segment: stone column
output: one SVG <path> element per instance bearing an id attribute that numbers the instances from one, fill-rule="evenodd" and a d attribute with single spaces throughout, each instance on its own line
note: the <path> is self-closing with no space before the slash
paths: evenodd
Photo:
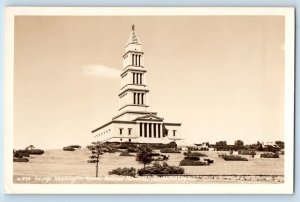
<path id="1" fill-rule="evenodd" d="M 149 137 L 153 138 L 152 137 L 152 130 L 151 129 L 152 125 L 153 124 L 149 123 L 148 124 Z"/>
<path id="2" fill-rule="evenodd" d="M 143 124 L 144 128 L 144 136 L 146 139 L 148 134 L 147 130 L 148 126 L 147 128 L 147 123 L 145 123 Z"/>
<path id="3" fill-rule="evenodd" d="M 152 137 L 157 137 L 155 136 L 154 135 L 155 129 L 154 125 L 155 127 L 155 123 L 152 123 Z"/>
<path id="4" fill-rule="evenodd" d="M 161 137 L 164 137 L 163 130 L 163 124 L 160 124 L 160 131 Z"/>
<path id="5" fill-rule="evenodd" d="M 161 136 L 161 132 L 160 134 L 161 130 L 160 132 L 161 128 L 161 124 L 157 124 L 157 130 L 158 138 L 162 137 Z"/>

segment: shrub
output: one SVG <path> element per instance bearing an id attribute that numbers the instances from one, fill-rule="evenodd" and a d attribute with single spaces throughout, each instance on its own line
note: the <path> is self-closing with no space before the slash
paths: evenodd
<path id="1" fill-rule="evenodd" d="M 90 150 L 94 150 L 97 148 L 95 147 L 99 147 L 102 152 L 113 153 L 120 151 L 118 149 L 118 148 L 113 145 L 105 144 L 95 143 L 91 145 L 87 145 L 86 148 L 88 148 Z M 68 151 L 72 151 L 76 150 L 72 147 L 65 147 L 68 148 L 72 148 L 75 150 L 70 149 L 72 150 L 65 150 Z"/>
<path id="2" fill-rule="evenodd" d="M 109 172 L 109 175 L 115 175 L 128 176 L 135 177 L 136 173 L 136 169 L 132 167 L 130 168 L 125 167 L 123 168 L 118 168 L 113 170 Z"/>
<path id="3" fill-rule="evenodd" d="M 201 159 L 199 157 L 195 156 L 187 156 L 183 158 L 186 160 L 194 161 L 198 161 Z"/>
<path id="4" fill-rule="evenodd" d="M 214 163 L 214 160 L 209 159 L 205 159 L 203 160 L 207 162 L 207 164 L 211 164 Z"/>
<path id="5" fill-rule="evenodd" d="M 137 153 L 138 151 L 138 149 L 136 148 L 131 147 L 127 148 L 127 151 L 133 153 Z"/>
<path id="6" fill-rule="evenodd" d="M 133 156 L 135 155 L 131 154 L 127 151 L 122 151 L 124 152 L 121 152 L 119 156 Z"/>
<path id="7" fill-rule="evenodd" d="M 71 147 L 63 147 L 63 151 L 75 151 L 75 148 Z"/>
<path id="8" fill-rule="evenodd" d="M 279 155 L 276 153 L 262 153 L 260 156 L 260 158 L 279 158 Z"/>
<path id="9" fill-rule="evenodd" d="M 38 149 L 30 149 L 32 150 L 28 150 L 29 154 L 34 155 L 40 155 L 44 154 L 44 150 Z"/>
<path id="10" fill-rule="evenodd" d="M 123 142 L 125 143 L 121 143 L 119 146 L 119 149 L 124 149 L 133 148 L 137 148 L 137 144 L 132 143 L 128 142 Z"/>
<path id="11" fill-rule="evenodd" d="M 17 150 L 13 152 L 13 156 L 14 158 L 18 158 L 29 157 L 30 155 L 29 151 L 27 150 Z"/>
<path id="12" fill-rule="evenodd" d="M 164 148 L 159 151 L 162 153 L 180 153 L 180 151 L 172 148 Z"/>
<path id="13" fill-rule="evenodd" d="M 158 153 L 151 153 L 152 156 L 160 156 L 160 154 Z"/>
<path id="14" fill-rule="evenodd" d="M 109 146 L 107 145 L 103 145 L 102 151 L 105 152 L 110 153 L 114 153 L 118 151 L 118 148 Z"/>
<path id="15" fill-rule="evenodd" d="M 13 158 L 13 162 L 27 162 L 30 160 L 27 158 Z"/>
<path id="16" fill-rule="evenodd" d="M 182 166 L 205 166 L 210 165 L 206 162 L 198 161 L 186 159 L 182 159 L 184 160 L 181 160 L 179 165 Z"/>
<path id="17" fill-rule="evenodd" d="M 151 175 L 168 174 L 183 174 L 185 169 L 177 166 L 170 166 L 166 163 L 164 162 L 162 165 L 156 162 L 156 163 L 153 164 L 153 166 L 148 166 L 138 170 L 138 175 Z"/>
<path id="18" fill-rule="evenodd" d="M 248 159 L 237 155 L 232 155 L 222 154 L 218 156 L 222 158 L 226 161 L 248 161 Z"/>
<path id="19" fill-rule="evenodd" d="M 167 144 L 159 143 L 152 143 L 148 145 L 154 150 L 158 149 L 157 150 L 168 148 L 172 148 L 175 149 L 177 148 L 177 144 L 175 142 L 171 142 Z"/>
<path id="20" fill-rule="evenodd" d="M 207 155 L 203 153 L 199 152 L 195 152 L 187 151 L 189 152 L 184 152 L 184 155 L 188 156 L 203 157 L 207 157 Z"/>

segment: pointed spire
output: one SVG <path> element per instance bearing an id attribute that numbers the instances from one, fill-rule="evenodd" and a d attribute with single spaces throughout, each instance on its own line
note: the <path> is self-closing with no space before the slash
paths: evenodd
<path id="1" fill-rule="evenodd" d="M 132 30 L 127 41 L 126 46 L 128 46 L 130 44 L 140 44 L 139 40 L 136 34 L 135 33 L 135 26 L 136 25 L 132 24 Z"/>

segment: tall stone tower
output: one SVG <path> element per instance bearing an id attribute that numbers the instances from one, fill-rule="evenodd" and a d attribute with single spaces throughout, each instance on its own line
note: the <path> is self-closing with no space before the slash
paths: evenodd
<path id="1" fill-rule="evenodd" d="M 119 111 L 122 112 L 129 111 L 146 112 L 148 105 L 147 99 L 149 91 L 146 84 L 146 70 L 144 66 L 144 53 L 142 50 L 141 44 L 136 34 L 134 25 L 132 25 L 132 29 L 125 47 L 125 52 L 123 56 L 123 70 L 121 76 L 121 90 L 119 94 Z"/>
<path id="2" fill-rule="evenodd" d="M 147 72 L 144 66 L 144 53 L 142 50 L 141 44 L 135 32 L 134 25 L 132 25 L 132 29 L 125 47 L 125 51 L 123 57 L 123 66 L 121 76 L 121 89 L 119 95 L 119 113 L 109 122 L 99 127 L 92 131 L 93 136 L 95 140 L 103 142 L 125 142 L 148 143 L 168 143 L 171 141 L 176 141 L 181 140 L 180 131 L 181 123 L 175 123 L 165 122 L 164 118 L 157 116 L 157 112 L 151 112 L 147 110 L 148 106 L 148 99 L 149 91 L 146 84 L 146 74 Z"/>

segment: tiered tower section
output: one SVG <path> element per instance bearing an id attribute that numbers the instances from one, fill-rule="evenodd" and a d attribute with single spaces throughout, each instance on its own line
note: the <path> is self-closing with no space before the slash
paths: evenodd
<path id="1" fill-rule="evenodd" d="M 123 70 L 121 74 L 121 91 L 119 95 L 119 111 L 122 112 L 130 111 L 139 112 L 146 112 L 147 106 L 148 108 L 147 101 L 149 91 L 146 84 L 146 70 L 144 66 L 144 53 L 142 50 L 141 44 L 136 34 L 134 29 L 134 25 L 132 25 L 132 30 L 130 34 L 129 38 L 125 47 L 125 52 L 123 56 Z"/>

